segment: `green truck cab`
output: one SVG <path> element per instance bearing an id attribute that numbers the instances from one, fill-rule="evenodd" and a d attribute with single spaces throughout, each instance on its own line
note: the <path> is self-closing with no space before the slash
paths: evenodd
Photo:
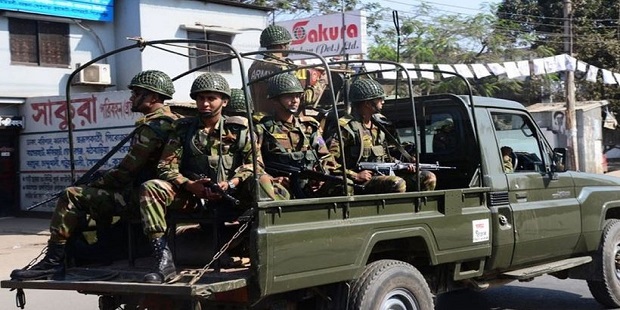
<path id="1" fill-rule="evenodd" d="M 595 299 L 607 307 L 620 307 L 620 281 L 618 277 L 617 257 L 620 253 L 620 178 L 566 170 L 566 150 L 552 148 L 524 106 L 514 101 L 483 97 L 438 94 L 434 95 L 387 99 L 382 113 L 389 122 L 388 126 L 419 163 L 436 163 L 452 169 L 436 169 L 437 185 L 435 191 L 425 191 L 296 199 L 285 201 L 256 201 L 251 214 L 230 222 L 236 233 L 221 240 L 214 257 L 204 268 L 177 264 L 181 276 L 172 283 L 146 284 L 139 281 L 146 271 L 132 261 L 123 261 L 111 266 L 69 268 L 64 280 L 1 281 L 1 288 L 22 289 L 72 290 L 100 296 L 100 309 L 133 309 L 170 301 L 179 309 L 425 309 L 433 309 L 435 295 L 459 289 L 480 290 L 518 280 L 527 280 L 546 274 L 564 278 L 585 279 Z M 222 252 L 235 245 L 239 239 L 244 239 L 242 252 L 248 263 L 230 268 L 212 265 Z M 510 147 L 511 154 L 502 154 L 501 147 Z M 505 168 L 505 155 L 509 157 L 511 169 Z"/>

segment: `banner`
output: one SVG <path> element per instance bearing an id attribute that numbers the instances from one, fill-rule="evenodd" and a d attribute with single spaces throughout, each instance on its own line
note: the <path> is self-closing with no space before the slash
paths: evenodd
<path id="1" fill-rule="evenodd" d="M 341 55 L 346 54 L 365 54 L 367 49 L 366 38 L 366 19 L 364 11 L 357 10 L 343 13 L 332 14 L 301 19 L 278 22 L 277 24 L 287 29 L 292 35 L 292 41 L 290 45 L 291 50 L 314 52 L 324 57 Z M 290 54 L 291 59 L 297 59 L 308 58 L 303 55 L 295 54 Z"/>

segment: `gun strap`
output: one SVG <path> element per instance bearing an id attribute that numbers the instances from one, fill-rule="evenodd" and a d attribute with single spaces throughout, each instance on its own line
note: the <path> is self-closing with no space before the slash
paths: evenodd
<path id="1" fill-rule="evenodd" d="M 392 135 L 383 124 L 375 119 L 375 115 L 374 114 L 371 118 L 372 122 L 377 126 L 384 132 L 386 137 L 389 141 L 390 142 L 394 144 L 399 151 L 405 158 L 409 163 L 413 163 L 416 162 L 412 156 L 403 148 L 400 142 L 397 138 Z"/>

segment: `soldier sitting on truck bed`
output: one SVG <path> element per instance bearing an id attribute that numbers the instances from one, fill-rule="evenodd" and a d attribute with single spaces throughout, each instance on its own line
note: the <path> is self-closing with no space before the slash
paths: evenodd
<path id="1" fill-rule="evenodd" d="M 289 52 L 276 52 L 266 54 L 263 59 L 258 59 L 253 62 L 248 70 L 248 78 L 252 81 L 295 67 L 295 65 L 291 59 L 287 58 Z M 304 87 L 302 99 L 302 104 L 311 106 L 319 101 L 326 87 L 326 82 L 327 78 L 324 71 L 319 69 L 313 69 L 309 70 L 304 69 L 296 71 L 295 76 L 303 81 Z M 286 28 L 278 25 L 270 25 L 261 32 L 260 39 L 260 46 L 269 50 L 288 50 L 293 37 Z M 251 99 L 257 106 L 258 119 L 266 114 L 270 112 L 271 107 L 267 97 L 268 89 L 268 84 L 267 80 L 262 80 L 250 84 L 250 89 Z"/>
<path id="2" fill-rule="evenodd" d="M 295 198 L 316 197 L 330 195 L 339 189 L 337 185 L 324 183 L 327 177 L 317 178 L 323 176 L 336 165 L 323 139 L 319 124 L 314 118 L 300 114 L 301 97 L 304 91 L 298 79 L 291 74 L 281 73 L 269 79 L 268 97 L 272 106 L 272 114 L 262 118 L 257 128 L 262 153 L 267 172 L 274 176 L 274 183 L 283 184 Z M 337 183 L 336 179 L 331 183 Z"/>
<path id="3" fill-rule="evenodd" d="M 161 283 L 173 277 L 176 272 L 172 256 L 165 235 L 167 227 L 165 216 L 168 209 L 193 209 L 200 205 L 201 199 L 205 199 L 210 203 L 225 203 L 222 197 L 233 197 L 241 201 L 241 209 L 253 201 L 253 174 L 251 138 L 247 126 L 248 120 L 240 116 L 228 117 L 222 115 L 222 110 L 229 102 L 231 93 L 228 83 L 221 75 L 209 72 L 196 77 L 191 88 L 190 96 L 197 101 L 198 115 L 192 118 L 186 118 L 174 123 L 174 131 L 165 148 L 158 166 L 160 179 L 150 180 L 142 184 L 140 191 L 140 209 L 142 216 L 143 228 L 152 243 L 157 264 L 151 273 L 146 275 L 142 281 L 150 283 Z M 274 192 L 270 176 L 265 174 L 260 177 L 261 192 L 273 199 L 284 199 Z M 261 162 L 259 153 L 256 161 Z"/>
<path id="4" fill-rule="evenodd" d="M 330 134 L 328 142 L 330 151 L 339 163 L 344 156 L 347 166 L 346 176 L 356 184 L 364 185 L 363 189 L 355 191 L 360 194 L 369 194 L 412 191 L 417 189 L 415 170 L 415 165 L 411 164 L 405 173 L 396 172 L 400 175 L 379 175 L 377 171 L 362 170 L 358 169 L 359 162 L 394 162 L 388 151 L 388 142 L 386 136 L 391 133 L 385 131 L 385 127 L 378 123 L 372 116 L 381 111 L 384 102 L 385 92 L 379 83 L 370 79 L 359 79 L 351 84 L 349 94 L 352 110 L 352 114 L 340 118 L 338 122 L 341 130 L 345 154 L 341 154 L 339 139 L 335 133 Z M 420 176 L 422 183 L 422 190 L 434 190 L 436 182 L 436 177 L 431 171 L 421 171 Z"/>
<path id="5" fill-rule="evenodd" d="M 63 277 L 65 268 L 65 250 L 67 239 L 75 233 L 78 222 L 83 213 L 90 214 L 99 227 L 110 225 L 113 216 L 119 209 L 138 205 L 136 188 L 144 181 L 155 177 L 157 163 L 169 134 L 172 130 L 172 122 L 180 117 L 162 102 L 167 99 L 171 99 L 174 92 L 174 86 L 170 77 L 161 71 L 149 70 L 136 74 L 127 87 L 132 90 L 130 99 L 132 111 L 144 114 L 137 122 L 129 151 L 117 167 L 107 171 L 101 178 L 85 186 L 68 187 L 58 200 L 50 224 L 50 237 L 46 254 L 40 262 L 24 270 L 13 270 L 10 278 L 19 280 Z M 130 213 L 137 212 L 137 210 L 119 210 Z"/>

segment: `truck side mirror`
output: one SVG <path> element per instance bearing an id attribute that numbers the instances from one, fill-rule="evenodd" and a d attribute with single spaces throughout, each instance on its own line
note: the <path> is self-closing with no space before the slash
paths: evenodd
<path id="1" fill-rule="evenodd" d="M 554 148 L 553 150 L 551 168 L 553 173 L 554 172 L 564 172 L 566 171 L 567 149 L 565 148 Z"/>

